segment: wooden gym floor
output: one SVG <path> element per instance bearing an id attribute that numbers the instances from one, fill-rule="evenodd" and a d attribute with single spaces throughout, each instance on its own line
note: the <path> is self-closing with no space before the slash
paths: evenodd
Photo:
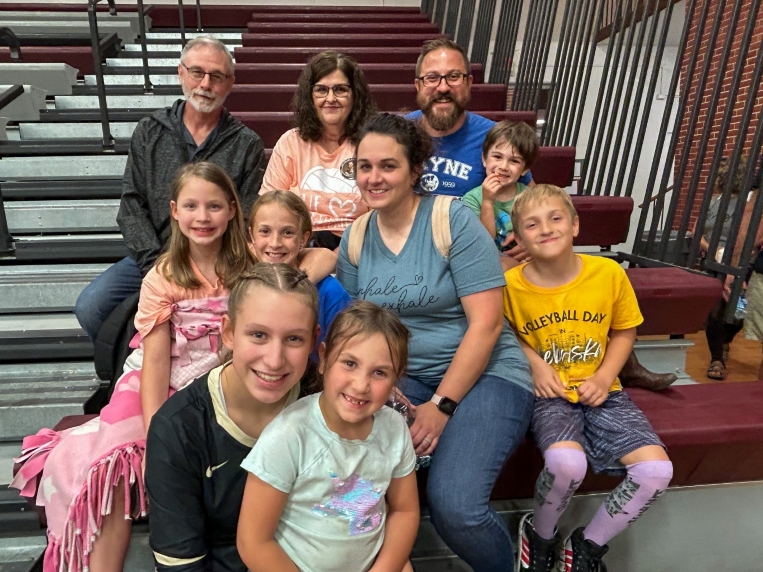
<path id="1" fill-rule="evenodd" d="M 760 342 L 744 339 L 744 332 L 739 332 L 730 347 L 729 361 L 726 365 L 727 377 L 725 381 L 719 382 L 709 379 L 704 375 L 709 364 L 710 356 L 704 332 L 699 332 L 685 337 L 696 344 L 687 351 L 686 372 L 695 380 L 701 383 L 720 383 L 757 381 L 758 368 L 763 357 L 763 353 Z"/>

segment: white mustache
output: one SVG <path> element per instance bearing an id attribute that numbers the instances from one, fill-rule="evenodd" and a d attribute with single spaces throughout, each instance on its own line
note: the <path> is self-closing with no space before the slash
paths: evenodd
<path id="1" fill-rule="evenodd" d="M 192 91 L 192 95 L 198 95 L 213 99 L 213 100 L 217 98 L 216 94 L 212 91 L 205 90 L 200 88 L 198 88 Z"/>

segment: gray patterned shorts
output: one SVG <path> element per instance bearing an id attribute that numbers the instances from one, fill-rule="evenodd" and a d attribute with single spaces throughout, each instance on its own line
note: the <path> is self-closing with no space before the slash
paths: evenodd
<path id="1" fill-rule="evenodd" d="M 622 457 L 642 447 L 652 445 L 664 446 L 644 414 L 632 401 L 624 391 L 612 391 L 600 406 L 593 407 L 571 402 L 561 398 L 536 398 L 532 422 L 532 432 L 539 449 L 544 452 L 553 444 L 564 441 L 574 441 L 582 446 L 589 462 L 595 472 L 619 475 L 624 473 L 624 466 L 618 462 Z"/>

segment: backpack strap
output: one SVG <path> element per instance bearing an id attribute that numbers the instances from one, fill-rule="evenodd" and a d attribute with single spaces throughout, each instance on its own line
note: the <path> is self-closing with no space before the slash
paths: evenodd
<path id="1" fill-rule="evenodd" d="M 432 215 L 432 231 L 434 243 L 438 251 L 445 259 L 449 259 L 449 253 L 452 242 L 450 223 L 450 206 L 455 197 L 442 195 L 437 195 L 434 201 Z M 353 266 L 358 267 L 367 228 L 373 211 L 369 211 L 356 219 L 349 228 L 348 247 L 348 259 Z"/>
<path id="2" fill-rule="evenodd" d="M 445 259 L 449 259 L 449 253 L 452 241 L 450 222 L 450 206 L 455 197 L 443 195 L 435 196 L 432 213 L 432 231 L 434 244 L 439 252 Z"/>
<path id="3" fill-rule="evenodd" d="M 368 211 L 356 219 L 352 224 L 348 230 L 349 234 L 348 241 L 348 255 L 349 261 L 353 266 L 358 267 L 366 231 L 373 211 Z"/>

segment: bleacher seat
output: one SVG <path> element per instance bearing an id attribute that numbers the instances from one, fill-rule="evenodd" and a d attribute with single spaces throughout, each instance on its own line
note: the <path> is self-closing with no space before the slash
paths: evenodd
<path id="1" fill-rule="evenodd" d="M 687 486 L 763 480 L 763 418 L 760 408 L 763 403 L 763 381 L 744 383 L 675 386 L 658 393 L 640 389 L 627 389 L 627 393 L 642 410 L 667 448 L 675 468 L 671 486 Z M 532 498 L 536 479 L 543 466 L 542 458 L 534 442 L 528 438 L 515 452 L 504 467 L 493 491 L 492 498 L 498 500 Z M 621 478 L 588 474 L 578 493 L 613 490 Z"/>

